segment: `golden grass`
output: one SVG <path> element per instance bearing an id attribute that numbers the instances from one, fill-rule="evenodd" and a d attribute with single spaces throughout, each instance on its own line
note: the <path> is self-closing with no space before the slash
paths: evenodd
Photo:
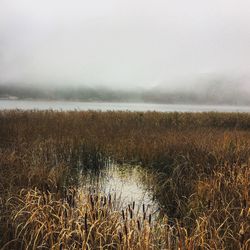
<path id="1" fill-rule="evenodd" d="M 0 111 L 0 118 L 0 246 L 4 249 L 212 249 L 250 249 L 250 243 L 250 118 L 250 114 L 188 113 L 164 113 L 150 112 L 144 113 L 122 112 L 91 112 L 15 111 Z M 103 167 L 111 159 L 119 163 L 139 164 L 153 174 L 150 181 L 154 183 L 154 193 L 161 205 L 161 212 L 163 216 L 153 221 L 150 214 L 135 214 L 132 203 L 123 211 L 111 194 L 111 199 L 100 193 L 94 194 L 63 186 L 71 184 L 67 178 L 76 167 L 87 168 Z"/>
<path id="2" fill-rule="evenodd" d="M 49 248 L 52 249 L 108 249 L 137 249 L 148 248 L 153 245 L 164 246 L 179 242 L 173 233 L 169 239 L 162 239 L 153 237 L 158 230 L 170 230 L 166 225 L 154 224 L 150 220 L 150 215 L 145 214 L 145 218 L 136 215 L 132 205 L 125 210 L 119 211 L 115 209 L 115 201 L 111 197 L 101 196 L 100 194 L 94 195 L 89 195 L 68 189 L 66 196 L 62 199 L 58 199 L 55 194 L 47 193 L 42 193 L 36 190 L 22 190 L 19 196 L 9 199 L 8 204 L 12 210 L 11 218 L 15 231 L 15 240 L 7 245 L 17 245 L 25 249 Z"/>

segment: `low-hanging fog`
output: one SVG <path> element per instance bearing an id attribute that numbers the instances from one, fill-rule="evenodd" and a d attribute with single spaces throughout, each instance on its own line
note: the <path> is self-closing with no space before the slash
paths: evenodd
<path id="1" fill-rule="evenodd" d="M 15 95 L 21 98 L 53 98 L 98 100 L 168 102 L 183 102 L 241 104 L 250 104 L 250 2 L 243 0 L 191 0 L 187 1 L 175 0 L 77 0 L 73 1 L 59 0 L 0 0 L 0 97 L 6 95 Z"/>

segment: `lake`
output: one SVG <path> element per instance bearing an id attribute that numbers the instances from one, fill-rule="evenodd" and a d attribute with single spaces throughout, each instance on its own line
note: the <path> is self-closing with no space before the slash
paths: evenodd
<path id="1" fill-rule="evenodd" d="M 207 112 L 211 111 L 218 112 L 250 112 L 250 106 L 242 106 L 208 105 L 195 105 L 173 104 L 162 104 L 140 103 L 124 103 L 90 102 L 83 102 L 61 101 L 44 101 L 22 100 L 0 100 L 0 110 L 8 109 L 37 110 L 48 110 L 66 111 L 77 110 L 82 111 L 87 110 L 106 111 L 110 110 L 115 111 L 139 111 L 144 112 L 148 111 L 169 112 Z"/>

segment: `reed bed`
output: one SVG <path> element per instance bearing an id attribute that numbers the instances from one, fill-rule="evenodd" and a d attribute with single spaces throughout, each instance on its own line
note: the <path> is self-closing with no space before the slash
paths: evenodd
<path id="1" fill-rule="evenodd" d="M 19 195 L 9 199 L 7 205 L 12 209 L 12 213 L 10 217 L 13 222 L 15 240 L 8 242 L 6 246 L 18 246 L 25 249 L 38 249 L 36 248 L 51 249 L 134 249 L 151 248 L 155 245 L 158 249 L 168 246 L 178 246 L 179 240 L 173 232 L 171 228 L 165 225 L 155 224 L 151 221 L 151 215 L 144 212 L 142 217 L 135 213 L 135 208 L 132 203 L 124 210 L 118 211 L 116 208 L 116 202 L 111 195 L 107 196 L 98 194 L 89 194 L 78 192 L 74 189 L 67 189 L 63 197 L 59 199 L 56 194 L 48 193 L 43 193 L 36 189 L 32 190 L 22 190 Z M 168 234 L 168 238 L 161 237 L 163 233 Z M 159 237 L 155 237 L 158 233 Z"/>
<path id="2" fill-rule="evenodd" d="M 233 113 L 199 113 L 115 112 L 97 112 L 91 111 L 79 112 L 29 111 L 0 111 L 0 246 L 4 249 L 250 249 L 250 115 Z M 152 215 L 141 208 L 142 214 L 135 214 L 133 203 L 122 209 L 114 195 L 81 191 L 76 188 L 76 181 L 69 177 L 76 168 L 88 169 L 104 167 L 111 162 L 122 164 L 138 164 L 151 173 L 150 182 L 154 184 L 154 194 L 161 205 L 160 217 L 152 221 Z"/>

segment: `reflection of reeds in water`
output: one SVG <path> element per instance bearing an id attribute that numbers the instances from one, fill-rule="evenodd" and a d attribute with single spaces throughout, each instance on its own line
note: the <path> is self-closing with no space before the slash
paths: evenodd
<path id="1" fill-rule="evenodd" d="M 138 207 L 142 205 L 143 202 L 148 204 L 146 209 L 157 210 L 158 206 L 157 202 L 152 200 L 152 190 L 148 189 L 149 184 L 145 182 L 145 178 L 147 178 L 149 183 L 149 176 L 145 175 L 146 170 L 138 166 L 134 166 L 128 165 L 124 166 L 116 165 L 114 163 L 97 170 L 80 170 L 77 174 L 79 178 L 79 188 L 86 191 L 92 192 L 111 193 L 115 193 L 116 202 L 121 208 L 128 203 L 134 204 L 134 203 L 138 204 Z M 139 212 L 139 208 L 137 208 L 137 212 Z"/>
<path id="2" fill-rule="evenodd" d="M 1 111 L 0 115 L 0 247 L 7 249 L 74 249 L 228 249 L 250 249 L 250 212 L 249 208 L 250 172 L 249 164 L 250 154 L 250 114 L 223 114 L 215 113 L 183 114 L 173 113 L 167 114 L 152 112 L 143 113 L 121 112 L 59 112 L 45 111 L 41 112 Z M 147 209 L 147 204 L 141 204 L 138 214 L 138 201 L 132 201 L 124 207 L 120 207 L 119 196 L 112 193 L 105 195 L 96 189 L 82 192 L 68 187 L 79 184 L 78 175 L 70 174 L 82 169 L 100 169 L 113 161 L 122 164 L 126 163 L 140 165 L 150 173 L 150 178 L 141 179 L 148 186 L 161 206 L 161 215 L 157 220 Z"/>

